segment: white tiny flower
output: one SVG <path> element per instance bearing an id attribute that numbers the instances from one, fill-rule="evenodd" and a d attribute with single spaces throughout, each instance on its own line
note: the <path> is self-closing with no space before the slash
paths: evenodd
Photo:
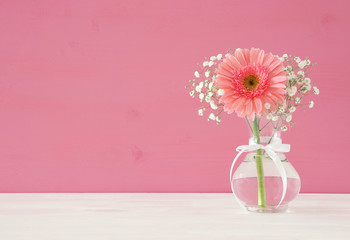
<path id="1" fill-rule="evenodd" d="M 298 63 L 302 60 L 298 57 L 297 57 L 293 59 Z"/>
<path id="2" fill-rule="evenodd" d="M 219 89 L 218 92 L 219 97 L 220 96 L 224 95 L 224 89 Z"/>
<path id="3" fill-rule="evenodd" d="M 204 82 L 200 82 L 198 86 L 201 88 L 203 88 L 204 84 Z"/>
<path id="4" fill-rule="evenodd" d="M 286 109 L 287 105 L 286 101 L 285 99 L 282 105 L 283 108 Z"/>
<path id="5" fill-rule="evenodd" d="M 215 113 L 211 113 L 209 116 L 208 121 L 211 120 L 215 120 L 216 118 L 214 114 Z"/>
<path id="6" fill-rule="evenodd" d="M 210 105 L 212 109 L 216 110 L 218 107 L 213 100 L 211 102 L 210 100 Z"/>
<path id="7" fill-rule="evenodd" d="M 282 57 L 286 59 L 287 57 L 288 59 L 288 55 L 287 54 L 283 54 L 283 56 Z"/>
<path id="8" fill-rule="evenodd" d="M 222 54 L 218 54 L 217 57 L 218 60 L 221 60 L 222 58 Z"/>
<path id="9" fill-rule="evenodd" d="M 320 93 L 319 89 L 315 86 L 314 85 L 313 90 L 314 94 L 317 95 Z"/>
<path id="10" fill-rule="evenodd" d="M 191 97 L 195 97 L 194 96 L 195 91 L 193 90 L 191 91 L 189 92 L 191 93 L 189 93 Z"/>
<path id="11" fill-rule="evenodd" d="M 313 108 L 314 104 L 313 100 L 312 102 L 311 100 L 308 105 L 309 105 L 309 108 Z"/>
<path id="12" fill-rule="evenodd" d="M 217 75 L 213 75 L 212 78 L 212 80 L 215 80 L 217 77 Z"/>
<path id="13" fill-rule="evenodd" d="M 301 70 L 302 69 L 307 65 L 306 61 L 304 60 L 302 61 L 298 64 L 298 66 Z"/>
<path id="14" fill-rule="evenodd" d="M 210 82 L 208 86 L 208 88 L 210 91 L 213 87 L 214 83 L 212 82 Z"/>
<path id="15" fill-rule="evenodd" d="M 304 86 L 308 92 L 309 90 L 310 92 L 311 88 L 312 88 L 310 84 L 307 84 Z"/>
<path id="16" fill-rule="evenodd" d="M 212 61 L 215 61 L 216 60 L 216 56 L 214 56 L 210 57 L 211 62 Z"/>
<path id="17" fill-rule="evenodd" d="M 210 91 L 211 92 L 209 92 L 206 94 L 211 97 L 215 94 L 214 93 Z"/>
<path id="18" fill-rule="evenodd" d="M 197 71 L 196 70 L 194 74 L 195 76 L 195 77 L 199 78 L 200 76 L 199 72 Z"/>
<path id="19" fill-rule="evenodd" d="M 209 62 L 208 61 L 204 61 L 203 63 L 203 67 L 205 67 L 209 65 Z"/>
<path id="20" fill-rule="evenodd" d="M 205 99 L 205 101 L 209 103 L 211 100 L 211 96 L 207 95 Z"/>
<path id="21" fill-rule="evenodd" d="M 300 70 L 301 71 L 298 71 L 297 75 L 298 73 L 298 76 L 302 77 L 306 76 L 305 75 L 304 71 Z"/>
<path id="22" fill-rule="evenodd" d="M 214 62 L 212 61 L 209 62 L 209 67 L 212 67 L 214 64 Z"/>
<path id="23" fill-rule="evenodd" d="M 285 67 L 285 70 L 290 71 L 292 70 L 292 66 L 288 65 Z"/>
<path id="24" fill-rule="evenodd" d="M 204 109 L 199 109 L 198 111 L 198 115 L 201 116 L 203 116 L 204 111 L 202 110 Z"/>
<path id="25" fill-rule="evenodd" d="M 221 122 L 221 118 L 218 116 L 217 115 L 216 120 L 218 123 Z"/>
<path id="26" fill-rule="evenodd" d="M 205 88 L 208 88 L 209 83 L 208 85 L 207 81 L 204 85 Z"/>
<path id="27" fill-rule="evenodd" d="M 308 65 L 312 64 L 311 63 L 311 62 L 308 58 L 306 61 L 307 66 Z"/>
<path id="28" fill-rule="evenodd" d="M 299 85 L 303 84 L 303 79 L 301 78 L 300 77 L 297 81 L 297 82 Z"/>
<path id="29" fill-rule="evenodd" d="M 282 62 L 284 62 L 286 60 L 282 57 L 281 58 L 277 58 Z"/>
<path id="30" fill-rule="evenodd" d="M 288 115 L 286 118 L 286 121 L 289 122 L 292 120 L 292 115 Z"/>
<path id="31" fill-rule="evenodd" d="M 291 108 L 290 106 L 289 112 L 292 113 L 296 111 L 296 109 L 293 105 Z"/>
<path id="32" fill-rule="evenodd" d="M 304 83 L 306 84 L 310 84 L 311 83 L 311 79 L 307 77 L 304 79 Z"/>
<path id="33" fill-rule="evenodd" d="M 264 105 L 264 106 L 266 109 L 270 109 L 271 106 L 270 103 L 266 102 Z"/>
<path id="34" fill-rule="evenodd" d="M 290 75 L 292 79 L 296 79 L 297 77 L 297 75 L 293 72 L 295 71 L 291 72 L 290 72 L 289 76 Z"/>
<path id="35" fill-rule="evenodd" d="M 286 90 L 289 96 L 294 96 L 296 93 L 297 92 L 297 88 L 294 86 L 290 87 L 292 88 L 287 88 Z"/>
<path id="36" fill-rule="evenodd" d="M 295 98 L 295 103 L 298 104 L 300 103 L 301 99 L 298 97 Z"/>
<path id="37" fill-rule="evenodd" d="M 203 89 L 198 86 L 197 85 L 195 89 L 197 92 L 201 92 L 202 90 Z"/>
<path id="38" fill-rule="evenodd" d="M 268 113 L 270 114 L 267 114 L 266 118 L 268 119 L 272 119 L 273 118 L 273 114 L 272 113 Z"/>
<path id="39" fill-rule="evenodd" d="M 273 116 L 272 119 L 272 121 L 277 121 L 278 120 L 278 116 Z"/>
<path id="40" fill-rule="evenodd" d="M 287 131 L 288 128 L 286 126 L 282 126 L 281 129 L 281 131 Z"/>
<path id="41" fill-rule="evenodd" d="M 199 96 L 200 99 L 203 100 L 205 96 L 204 93 L 200 93 Z"/>
<path id="42" fill-rule="evenodd" d="M 210 75 L 210 71 L 206 71 L 205 74 L 206 77 L 208 78 Z"/>
<path id="43" fill-rule="evenodd" d="M 290 73 L 287 77 L 290 82 L 294 81 L 293 80 L 293 77 Z"/>
<path id="44" fill-rule="evenodd" d="M 281 107 L 277 110 L 281 113 L 282 113 L 286 110 L 282 107 Z"/>

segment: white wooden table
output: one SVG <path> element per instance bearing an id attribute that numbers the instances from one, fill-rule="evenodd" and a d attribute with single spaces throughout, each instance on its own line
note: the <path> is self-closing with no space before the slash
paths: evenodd
<path id="1" fill-rule="evenodd" d="M 158 240 L 187 239 L 216 240 L 220 239 L 245 240 L 265 239 L 272 240 L 303 239 L 336 239 L 350 239 L 350 195 L 332 194 L 302 194 L 291 204 L 289 209 L 286 213 L 278 214 L 267 214 L 249 213 L 239 207 L 231 194 L 224 193 L 214 194 L 172 194 L 122 193 L 84 194 L 75 193 L 71 194 L 0 194 L 0 240 L 52 240 L 56 239 L 69 240 L 102 240 L 147 239 Z"/>

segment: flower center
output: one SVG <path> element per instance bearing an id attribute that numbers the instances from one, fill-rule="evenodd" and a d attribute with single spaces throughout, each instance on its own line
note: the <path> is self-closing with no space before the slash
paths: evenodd
<path id="1" fill-rule="evenodd" d="M 244 86 L 249 90 L 253 90 L 257 88 L 259 84 L 259 82 L 258 78 L 254 75 L 250 75 L 244 78 Z"/>

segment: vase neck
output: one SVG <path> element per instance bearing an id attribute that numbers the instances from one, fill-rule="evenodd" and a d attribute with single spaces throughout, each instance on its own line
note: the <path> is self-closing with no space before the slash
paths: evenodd
<path id="1" fill-rule="evenodd" d="M 281 139 L 281 132 L 274 129 L 274 124 L 273 126 L 272 121 L 269 120 L 264 117 L 261 117 L 258 121 L 259 134 L 260 138 L 260 144 L 264 144 L 265 145 L 270 143 L 274 140 L 279 139 Z M 253 127 L 253 121 L 249 121 L 249 127 L 250 139 L 253 139 L 254 141 L 255 137 L 252 129 Z"/>
<path id="2" fill-rule="evenodd" d="M 277 143 L 281 144 L 282 142 L 281 138 L 278 136 L 270 137 L 272 136 L 261 136 L 260 139 L 260 144 L 265 145 L 273 143 Z M 253 145 L 258 143 L 256 142 L 254 137 L 250 137 L 249 141 L 249 145 Z"/>

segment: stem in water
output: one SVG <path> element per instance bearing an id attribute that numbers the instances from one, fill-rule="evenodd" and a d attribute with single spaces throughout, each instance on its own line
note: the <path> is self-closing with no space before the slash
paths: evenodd
<path id="1" fill-rule="evenodd" d="M 259 149 L 256 152 L 256 156 L 255 156 L 257 172 L 258 190 L 258 204 L 261 208 L 265 208 L 266 206 L 265 186 L 264 183 L 264 172 L 262 158 L 262 151 L 263 150 Z M 261 143 L 260 139 L 260 135 L 258 119 L 256 115 L 255 118 L 253 122 L 253 131 L 254 139 L 257 144 Z"/>

